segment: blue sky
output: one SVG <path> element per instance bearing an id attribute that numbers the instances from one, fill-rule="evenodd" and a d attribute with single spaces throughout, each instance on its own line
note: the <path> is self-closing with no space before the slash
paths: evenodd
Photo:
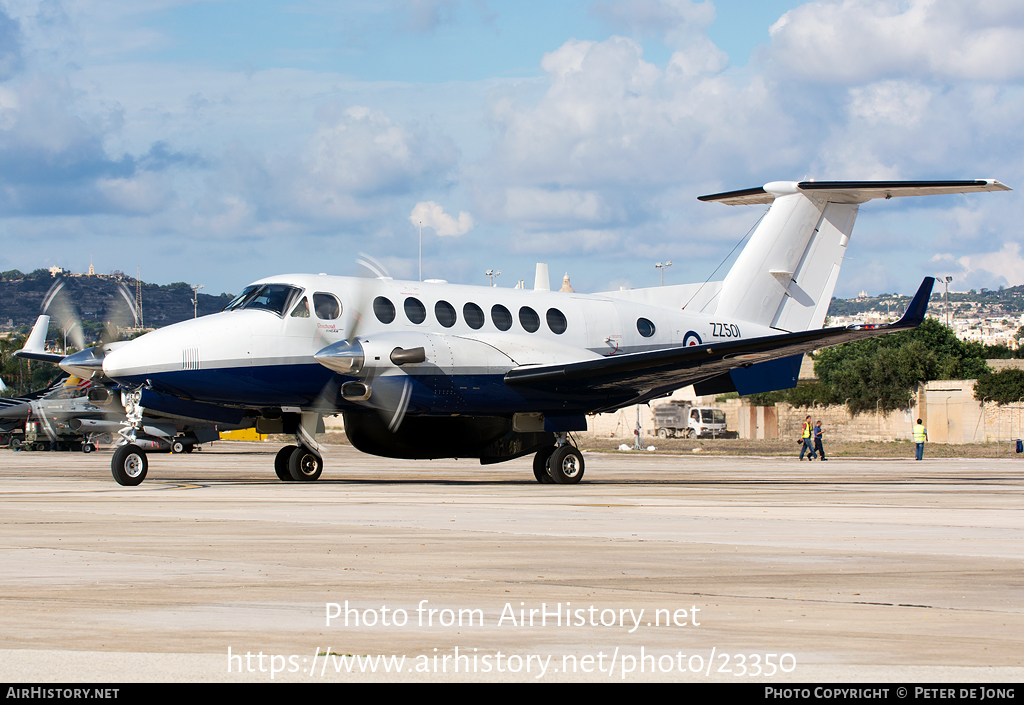
<path id="1" fill-rule="evenodd" d="M 862 208 L 836 294 L 912 292 L 924 275 L 951 274 L 957 290 L 1024 283 L 1020 223 L 1024 113 L 1024 8 L 1011 0 L 796 1 L 572 0 L 556 3 L 486 0 L 399 0 L 312 2 L 143 0 L 133 3 L 0 0 L 0 270 L 57 265 L 83 272 L 91 255 L 99 271 L 140 269 L 146 281 L 204 283 L 208 292 L 234 292 L 259 277 L 290 271 L 354 272 L 358 252 L 382 259 L 396 277 L 416 277 L 417 221 L 424 220 L 424 275 L 482 285 L 485 269 L 502 269 L 499 286 L 532 279 L 535 262 L 548 262 L 554 280 L 567 270 L 578 292 L 657 285 L 656 261 L 674 260 L 665 283 L 705 280 L 764 210 L 698 203 L 696 196 L 784 179 L 998 178 L 1018 191 L 869 204 Z"/>

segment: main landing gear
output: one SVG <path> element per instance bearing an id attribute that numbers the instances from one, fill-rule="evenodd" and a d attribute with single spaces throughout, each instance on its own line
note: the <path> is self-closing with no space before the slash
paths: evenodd
<path id="1" fill-rule="evenodd" d="M 303 445 L 287 445 L 280 449 L 275 459 L 275 472 L 278 478 L 283 481 L 313 482 L 320 478 L 324 466 L 323 459 L 319 454 Z"/>
<path id="2" fill-rule="evenodd" d="M 566 434 L 562 433 L 557 436 L 558 445 L 544 448 L 536 453 L 533 464 L 535 478 L 542 484 L 575 484 L 580 482 L 584 474 L 585 465 L 583 457 L 578 449 L 567 442 Z"/>

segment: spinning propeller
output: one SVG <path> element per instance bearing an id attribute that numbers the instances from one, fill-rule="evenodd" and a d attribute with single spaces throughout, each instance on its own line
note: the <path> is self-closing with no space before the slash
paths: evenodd
<path id="1" fill-rule="evenodd" d="M 346 377 L 356 378 L 342 384 L 340 388 L 341 397 L 345 400 L 375 409 L 386 423 L 389 431 L 393 433 L 398 430 L 407 412 L 412 394 L 413 382 L 403 369 L 403 365 L 421 363 L 426 360 L 425 349 L 421 347 L 406 349 L 388 342 L 389 336 L 383 334 L 360 338 L 358 334 L 372 306 L 373 280 L 387 282 L 391 280 L 382 264 L 363 254 L 358 262 L 365 270 L 361 283 L 349 307 L 346 326 L 347 334 L 346 340 L 335 343 L 319 351 L 313 357 L 322 365 Z"/>
<path id="2" fill-rule="evenodd" d="M 42 314 L 52 316 L 79 351 L 64 358 L 59 364 L 66 372 L 86 378 L 102 375 L 103 360 L 108 352 L 117 346 L 122 329 L 138 324 L 139 316 L 132 296 L 123 283 L 118 282 L 115 297 L 105 305 L 102 330 L 98 346 L 86 348 L 83 326 L 78 308 L 70 298 L 66 279 L 60 279 L 52 286 L 44 298 L 41 308 Z"/>

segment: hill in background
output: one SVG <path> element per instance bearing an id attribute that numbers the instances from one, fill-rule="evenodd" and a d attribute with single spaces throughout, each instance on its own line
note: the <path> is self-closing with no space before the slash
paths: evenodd
<path id="1" fill-rule="evenodd" d="M 134 300 L 137 283 L 135 279 L 119 273 L 110 275 L 78 276 L 65 277 L 65 290 L 70 301 L 77 307 L 87 339 L 93 339 L 102 326 L 121 301 L 118 284 L 124 284 Z M 57 280 L 48 270 L 40 269 L 27 274 L 16 270 L 0 273 L 0 328 L 18 328 L 32 325 L 40 314 L 43 300 L 50 288 Z M 189 284 L 183 282 L 161 285 L 142 282 L 142 318 L 146 328 L 156 328 L 193 318 L 192 290 Z M 233 298 L 228 292 L 215 296 L 199 293 L 198 298 L 198 316 L 219 312 Z"/>

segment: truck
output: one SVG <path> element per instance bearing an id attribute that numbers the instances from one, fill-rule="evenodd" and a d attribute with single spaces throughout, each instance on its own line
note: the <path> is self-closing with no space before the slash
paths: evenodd
<path id="1" fill-rule="evenodd" d="M 707 438 L 722 437 L 726 432 L 726 419 L 724 411 L 714 407 L 693 405 L 688 402 L 671 401 L 654 407 L 655 431 L 659 438 L 681 437 L 686 438 Z"/>

